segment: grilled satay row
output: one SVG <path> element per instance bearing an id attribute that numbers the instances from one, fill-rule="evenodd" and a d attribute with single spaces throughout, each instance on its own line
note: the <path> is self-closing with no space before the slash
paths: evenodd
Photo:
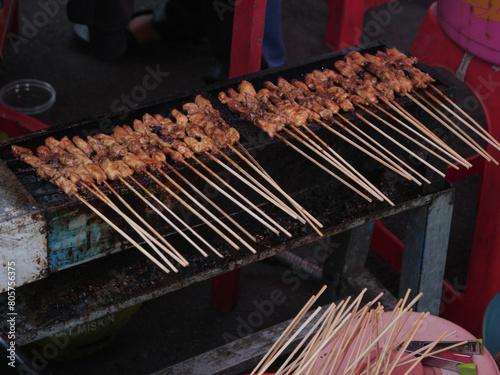
<path id="1" fill-rule="evenodd" d="M 264 83 L 264 87 L 257 92 L 250 82 L 242 81 L 239 86 L 239 92 L 232 89 L 219 93 L 218 99 L 244 120 L 253 123 L 272 137 L 287 124 L 300 126 L 320 120 L 332 120 L 334 115 L 340 111 L 349 112 L 354 111 L 357 105 L 377 104 L 381 97 L 391 100 L 398 94 L 402 95 L 416 89 L 422 89 L 435 80 L 414 66 L 416 59 L 410 58 L 393 48 L 385 51 L 378 51 L 375 55 L 363 54 L 353 51 L 348 53 L 343 60 L 336 61 L 334 65 L 337 71 L 329 69 L 315 70 L 304 75 L 304 81 L 294 79 L 289 82 L 280 76 L 275 84 L 268 81 Z"/>
<path id="2" fill-rule="evenodd" d="M 208 100 L 198 95 L 193 103 L 184 104 L 183 109 L 187 114 L 175 109 L 171 111 L 172 119 L 158 114 L 154 116 L 146 113 L 141 120 L 135 120 L 132 127 L 127 125 L 114 127 L 112 135 L 100 134 L 89 136 L 85 139 L 75 135 L 71 140 L 65 135 L 60 141 L 52 137 L 45 138 L 45 144 L 38 147 L 35 155 L 31 150 L 16 145 L 12 146 L 13 155 L 33 167 L 41 178 L 47 179 L 69 195 L 77 193 L 79 185 L 100 185 L 106 180 L 112 181 L 149 170 L 153 171 L 163 167 L 167 162 L 167 157 L 174 162 L 181 162 L 198 154 L 206 152 L 218 152 L 228 145 L 232 145 L 239 140 L 239 133 L 225 122 Z"/>

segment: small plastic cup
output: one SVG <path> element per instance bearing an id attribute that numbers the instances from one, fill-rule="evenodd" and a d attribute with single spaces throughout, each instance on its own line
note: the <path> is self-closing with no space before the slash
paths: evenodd
<path id="1" fill-rule="evenodd" d="M 24 114 L 29 115 L 37 114 L 45 111 L 49 109 L 54 105 L 56 98 L 56 91 L 49 83 L 35 79 L 22 79 L 10 83 L 1 88 L 0 93 L 0 102 L 5 105 Z"/>

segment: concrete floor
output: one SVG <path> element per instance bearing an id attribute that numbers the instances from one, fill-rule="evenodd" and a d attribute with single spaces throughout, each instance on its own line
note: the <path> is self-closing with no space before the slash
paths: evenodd
<path id="1" fill-rule="evenodd" d="M 291 271 L 280 263 L 267 261 L 243 268 L 238 306 L 228 314 L 217 313 L 209 308 L 210 282 L 203 282 L 143 304 L 139 311 L 107 347 L 83 359 L 52 363 L 44 367 L 45 373 L 54 375 L 71 374 L 118 374 L 148 374 L 223 344 L 226 338 L 242 331 L 242 325 L 256 309 L 255 302 L 267 299 L 274 288 L 283 291 L 287 301 L 279 306 L 254 329 L 261 329 L 293 317 L 307 299 L 320 288 L 319 283 L 306 276 L 301 277 L 296 290 L 283 282 L 283 275 Z M 164 100 L 179 93 L 204 87 L 203 74 L 215 60 L 210 54 L 197 55 L 167 46 L 151 51 L 126 55 L 120 61 L 109 63 L 98 61 L 90 56 L 76 44 L 71 35 L 72 26 L 66 18 L 63 6 L 30 31 L 27 25 L 34 22 L 37 12 L 41 12 L 40 2 L 35 0 L 21 1 L 21 24 L 26 37 L 20 42 L 8 41 L 0 74 L 0 87 L 13 80 L 24 78 L 36 78 L 51 83 L 57 91 L 57 101 L 52 109 L 35 117 L 50 125 L 76 122 L 88 116 L 112 111 L 112 103 L 141 83 L 147 69 L 156 67 L 168 74 L 157 88 L 147 92 L 147 97 L 137 101 L 137 107 Z M 327 8 L 324 0 L 299 1 L 283 1 L 283 23 L 288 62 L 294 62 L 329 51 L 324 42 Z M 378 22 L 380 29 L 367 29 L 362 41 L 387 40 L 404 50 L 409 50 L 419 26 L 431 1 L 418 1 L 400 0 L 400 12 L 389 16 L 382 26 L 380 15 L 388 12 L 384 6 L 369 12 L 366 21 Z M 452 230 L 450 252 L 457 252 L 462 257 L 472 237 L 471 232 L 460 227 Z M 465 215 L 473 220 L 475 208 L 472 203 L 459 206 L 458 215 Z M 452 265 L 447 277 L 463 276 L 463 270 Z M 141 8 L 150 8 L 158 2 L 144 1 L 139 4 Z M 387 271 L 388 284 L 394 284 L 396 276 Z M 383 267 L 373 258 L 375 272 Z M 467 219 L 466 226 L 471 227 L 471 222 Z"/>

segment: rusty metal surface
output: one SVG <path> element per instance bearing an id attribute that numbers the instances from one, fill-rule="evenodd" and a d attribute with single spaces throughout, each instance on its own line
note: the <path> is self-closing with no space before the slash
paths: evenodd
<path id="1" fill-rule="evenodd" d="M 20 182 L 16 179 L 11 171 L 4 163 L 0 161 L 0 263 L 2 271 L 0 275 L 0 292 L 5 292 L 12 281 L 18 286 L 37 280 L 47 274 L 46 233 L 46 223 L 36 202 Z M 15 280 L 8 279 L 8 267 L 15 271 Z"/>

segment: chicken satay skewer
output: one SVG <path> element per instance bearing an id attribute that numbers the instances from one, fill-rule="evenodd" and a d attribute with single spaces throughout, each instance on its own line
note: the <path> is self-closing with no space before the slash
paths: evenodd
<path id="1" fill-rule="evenodd" d="M 387 65 L 381 57 L 366 54 L 363 56 L 357 52 L 351 52 L 347 55 L 351 60 L 351 66 L 355 66 L 360 69 L 364 68 L 373 73 L 383 84 L 391 90 L 392 94 L 391 96 L 384 94 L 377 97 L 419 129 L 440 144 L 459 159 L 466 165 L 469 163 L 454 150 L 428 129 L 397 103 L 394 99 L 394 92 L 404 95 L 413 89 L 413 83 L 403 74 L 392 67 Z"/>
<path id="2" fill-rule="evenodd" d="M 424 93 L 432 99 L 438 104 L 451 114 L 458 120 L 479 136 L 498 150 L 500 150 L 500 143 L 491 136 L 488 132 L 480 131 L 474 126 L 468 122 L 461 116 L 460 116 L 454 111 L 447 106 L 427 90 L 424 90 Z M 482 131 L 484 129 L 481 127 Z"/>
<path id="3" fill-rule="evenodd" d="M 280 193 L 284 195 L 288 201 L 292 204 L 302 217 L 322 236 L 321 232 L 314 227 L 317 226 L 321 228 L 324 226 L 316 219 L 306 210 L 301 206 L 294 200 L 284 191 L 281 188 L 271 177 L 265 170 L 253 157 L 243 146 L 242 150 L 247 154 L 248 158 L 243 155 L 235 148 L 231 146 L 232 150 L 253 169 L 277 189 Z M 314 221 L 314 225 L 310 223 Z"/>
<path id="4" fill-rule="evenodd" d="M 174 259 L 178 261 L 182 265 L 187 265 L 187 261 L 181 257 L 175 249 L 156 231 L 120 196 L 116 192 L 106 181 L 103 177 L 101 180 L 122 202 L 146 227 L 169 247 L 171 251 L 158 241 L 131 219 L 115 206 L 112 208 L 119 214 L 135 229 L 139 228 L 139 233 L 145 234 L 151 237 L 150 239 L 168 255 L 174 255 Z M 80 147 L 75 146 L 68 137 L 63 137 L 59 144 L 63 146 L 67 151 L 74 155 L 79 162 L 86 164 L 91 162 L 87 155 L 90 155 L 91 146 L 81 139 L 75 137 L 74 139 L 79 143 Z M 101 170 L 105 177 L 114 180 L 118 177 L 126 177 L 134 172 L 127 167 L 120 164 L 122 161 L 111 162 L 104 159 L 103 164 L 108 172 L 107 174 Z M 111 201 L 98 189 L 94 182 L 91 185 L 95 191 L 92 191 L 87 185 L 82 183 L 83 187 L 84 186 L 96 196 L 96 192 L 102 200 L 111 207 Z M 144 238 L 157 253 L 158 249 L 145 238 Z M 52 143 L 53 147 L 57 147 L 58 143 L 54 140 Z M 117 165 L 119 166 L 114 171 L 110 170 Z M 160 256 L 165 262 L 165 259 L 160 252 Z M 172 251 L 178 255 L 176 258 Z M 96 147 L 97 151 L 102 149 Z M 177 272 L 174 266 L 173 270 Z"/>
<path id="5" fill-rule="evenodd" d="M 175 144 L 173 143 L 174 147 L 176 147 L 177 152 L 181 153 L 184 157 L 190 158 L 197 162 L 201 166 L 211 175 L 217 179 L 243 201 L 251 207 L 268 221 L 265 221 L 259 217 L 261 223 L 265 223 L 266 227 L 267 227 L 277 234 L 279 234 L 279 232 L 267 222 L 271 223 L 276 227 L 283 231 L 287 236 L 291 237 L 291 234 L 259 208 L 245 197 L 229 184 L 221 178 L 212 170 L 198 159 L 188 145 L 178 140 Z M 245 207 L 233 197 L 223 190 L 214 184 L 213 186 L 217 189 L 224 192 L 227 197 L 231 197 L 230 199 L 241 207 Z M 180 161 L 186 165 L 207 181 L 210 181 L 197 170 L 183 159 Z M 244 209 L 249 213 L 256 218 L 257 217 L 251 210 Z M 181 138 L 185 134 L 183 130 L 179 135 Z"/>
<path id="6" fill-rule="evenodd" d="M 277 118 L 274 114 L 270 114 L 270 118 L 272 117 L 273 122 L 260 118 L 259 117 L 259 113 L 254 113 L 252 108 L 247 107 L 235 99 L 235 92 L 229 93 L 233 97 L 229 97 L 222 91 L 219 95 L 219 99 L 224 103 L 228 105 L 232 111 L 240 113 L 240 116 L 251 118 L 259 118 L 256 121 L 249 121 L 258 127 L 262 129 L 271 136 L 279 139 L 299 153 L 342 183 L 360 195 L 371 203 L 371 198 L 367 196 L 328 168 L 284 138 L 278 132 L 278 127 L 274 125 Z M 283 131 L 287 129 L 282 126 Z M 292 137 L 296 137 L 292 132 Z"/>
<path id="7" fill-rule="evenodd" d="M 120 147 L 113 137 L 102 134 L 100 134 L 87 138 L 90 144 L 77 136 L 73 138 L 74 143 L 89 157 L 93 152 L 97 153 L 95 157 L 101 160 L 102 164 L 107 163 L 108 157 L 108 153 L 115 157 L 119 157 L 123 158 L 116 163 L 122 163 L 120 168 L 116 171 L 109 170 L 108 173 L 113 179 L 121 179 L 125 178 L 131 174 L 130 168 L 135 172 L 140 173 L 147 168 L 146 164 L 142 162 L 134 155 Z M 166 250 L 163 245 L 159 245 L 166 253 L 170 255 L 183 266 L 187 266 L 189 264 L 181 254 L 164 238 L 148 224 L 146 224 L 154 235 L 168 247 Z M 110 190 L 127 206 L 130 207 L 121 196 L 119 196 L 110 186 Z M 136 216 L 144 223 L 144 219 L 131 209 L 131 211 Z M 112 164 L 104 164 L 111 168 Z"/>
<path id="8" fill-rule="evenodd" d="M 408 129 L 443 152 L 450 154 L 428 138 L 424 138 L 423 135 L 410 128 L 378 105 L 378 98 L 385 97 L 391 100 L 394 96 L 394 91 L 391 85 L 384 81 L 379 81 L 373 76 L 363 70 L 362 66 L 351 60 L 350 56 L 361 56 L 361 60 L 365 60 L 362 56 L 353 52 L 351 55 L 346 56 L 345 61 L 340 60 L 335 63 L 335 67 L 341 72 L 341 76 L 332 71 L 326 69 L 330 78 L 337 82 L 343 83 L 346 78 L 357 83 L 349 87 L 348 89 L 357 93 L 365 98 L 368 103 L 382 111 Z M 384 122 L 391 127 L 410 139 L 413 139 L 406 134 L 392 125 Z M 355 105 L 365 108 L 359 100 Z M 362 80 L 358 73 L 364 72 Z M 365 110 L 376 117 L 372 111 Z M 453 168 L 459 168 L 453 164 Z M 363 90 L 369 90 L 369 93 Z M 361 115 L 357 114 L 358 118 Z"/>
<path id="9" fill-rule="evenodd" d="M 375 158 L 375 159 L 402 176 L 409 180 L 413 180 L 417 185 L 422 183 L 412 176 L 386 154 L 382 152 L 372 144 L 335 119 L 333 116 L 329 115 L 328 118 L 347 132 L 352 136 L 363 143 L 367 147 L 384 159 L 387 162 L 381 162 L 379 157 Z M 321 116 L 318 113 L 306 108 L 306 111 L 310 114 L 309 117 L 314 121 L 332 131 L 333 129 L 317 117 Z M 272 91 L 276 92 L 280 97 L 281 89 L 269 82 L 266 82 L 266 87 Z M 306 77 L 311 79 L 314 85 L 320 79 L 311 74 L 306 75 Z M 349 143 L 361 150 L 366 150 L 355 142 L 349 139 Z M 338 116 L 349 123 L 338 111 L 335 111 Z M 343 101 L 350 104 L 350 108 L 354 108 L 348 99 Z M 293 86 L 289 84 L 290 90 L 287 92 L 294 95 L 291 91 Z M 341 138 L 345 140 L 350 138 L 341 135 Z M 285 84 L 286 80 L 281 80 L 283 86 Z M 337 102 L 338 106 L 343 106 L 341 102 Z M 334 134 L 338 135 L 341 133 L 334 131 Z M 368 155 L 373 157 L 371 151 Z M 297 87 L 292 89 L 296 91 Z M 339 98 L 335 98 L 335 102 Z M 314 71 L 319 74 L 319 71 Z M 333 115 L 332 111 L 329 112 Z M 326 75 L 324 79 L 327 79 Z M 315 116 L 311 115 L 315 113 Z M 388 166 L 390 163 L 391 167 Z M 325 83 L 321 81 L 320 83 Z M 316 108 L 316 106 L 312 108 Z"/>
<path id="10" fill-rule="evenodd" d="M 206 140 L 208 136 L 204 132 L 202 129 L 195 124 L 190 124 L 188 118 L 183 114 L 178 111 L 172 111 L 172 115 L 176 117 L 177 124 L 164 118 L 159 119 L 159 124 L 174 135 L 175 131 L 176 142 L 173 144 L 181 154 L 185 154 L 188 158 L 193 158 L 195 153 L 201 153 L 203 152 L 211 158 L 213 158 L 213 156 L 207 152 L 207 148 L 225 155 L 219 149 L 215 144 L 219 142 L 219 146 L 224 146 L 225 140 L 219 137 L 217 141 L 212 141 L 212 145 L 203 144 L 194 140 L 191 136 L 191 133 L 197 133 L 192 135 L 194 135 L 203 137 L 202 141 Z M 262 189 L 250 183 L 239 175 L 235 175 L 251 188 L 268 200 L 289 214 L 293 215 L 290 209 L 281 205 L 278 201 L 274 199 L 268 194 L 263 192 Z M 195 112 L 199 112 L 201 115 L 201 109 L 194 104 L 195 103 L 187 103 L 183 106 L 188 109 L 191 117 Z M 232 170 L 228 170 L 233 174 L 236 173 Z M 190 137 L 185 133 L 190 132 Z M 185 143 L 180 143 L 181 138 Z M 186 145 L 190 150 L 185 150 Z M 203 118 L 207 116 L 202 113 Z M 212 120 L 209 120 L 214 127 Z"/>
<path id="11" fill-rule="evenodd" d="M 482 156 L 488 161 L 493 161 L 497 166 L 499 163 L 475 141 L 464 131 L 459 127 L 452 121 L 442 112 L 433 105 L 426 99 L 422 97 L 419 93 L 415 92 L 415 93 L 420 99 L 441 116 L 441 119 L 433 112 L 427 109 L 426 111 L 430 114 L 435 118 L 458 137 L 465 143 L 472 148 Z M 412 100 L 418 103 L 415 98 L 408 94 L 406 94 L 407 97 L 412 98 Z M 447 125 L 443 120 L 444 118 L 448 123 Z M 426 107 L 422 104 L 421 106 Z"/>
<path id="12" fill-rule="evenodd" d="M 162 253 L 158 249 L 151 241 L 155 242 L 164 251 L 168 250 L 141 227 L 134 221 L 126 215 L 97 188 L 91 176 L 88 177 L 92 180 L 91 184 L 95 189 L 91 189 L 84 181 L 83 179 L 79 181 L 80 184 L 110 207 L 126 221 L 150 246 L 160 257 L 174 272 L 179 272 Z M 59 141 L 52 137 L 50 137 L 45 140 L 51 152 L 60 157 L 61 162 L 66 163 L 70 163 L 76 166 L 88 166 L 91 160 L 66 137 Z M 103 176 L 99 175 L 99 177 L 104 183 L 106 178 L 114 180 L 117 175 L 121 175 L 122 171 L 117 168 L 112 169 L 118 162 L 112 162 L 108 159 L 103 162 L 104 171 L 98 167 L 98 170 Z M 128 174 L 134 173 L 128 167 Z M 77 177 L 83 177 L 82 170 Z M 64 154 L 67 150 L 68 154 Z"/>
<path id="13" fill-rule="evenodd" d="M 254 242 L 258 241 L 255 236 L 251 234 L 230 216 L 202 192 L 193 184 L 177 171 L 174 167 L 167 163 L 164 164 L 171 170 L 180 178 L 199 195 L 220 213 L 236 227 L 250 239 Z M 161 173 L 165 173 L 161 170 L 160 171 Z"/>
<path id="14" fill-rule="evenodd" d="M 491 142 L 495 143 L 497 148 L 500 149 L 500 142 L 497 140 L 486 130 L 475 120 L 454 102 L 449 98 L 440 90 L 432 84 L 428 85 L 441 96 L 456 109 L 474 125 L 476 126 L 478 130 L 484 134 L 485 136 L 489 138 Z"/>
<path id="15" fill-rule="evenodd" d="M 341 72 L 341 76 L 330 70 L 327 70 L 328 76 L 333 80 L 342 84 L 348 79 L 350 85 L 347 89 L 354 93 L 362 98 L 353 104 L 360 106 L 362 101 L 366 100 L 367 104 L 375 104 L 378 102 L 377 97 L 383 94 L 376 91 L 373 85 L 373 82 L 368 79 L 366 74 L 364 79 L 362 79 L 357 75 L 352 66 L 348 65 L 345 61 L 340 60 L 335 63 L 335 67 Z M 356 112 L 357 117 L 402 149 L 425 164 L 429 163 L 424 160 L 383 131 L 374 125 L 368 120 Z M 425 181 L 428 182 L 422 175 L 418 174 L 419 177 Z M 428 165 L 431 169 L 436 170 L 434 166 Z M 415 169 L 410 169 L 415 173 Z M 317 74 L 318 78 L 322 76 Z M 353 98 L 356 95 L 352 94 Z M 366 138 L 368 136 L 364 134 Z"/>
<path id="16" fill-rule="evenodd" d="M 155 182 L 200 219 L 203 222 L 223 238 L 232 246 L 236 249 L 240 248 L 235 242 L 230 239 L 196 210 L 180 197 L 162 183 L 159 180 L 146 170 L 144 170 L 144 173 L 148 174 Z M 135 137 L 135 141 L 139 141 L 142 136 L 130 129 L 124 127 L 120 129 L 126 130 L 127 134 L 125 134 L 119 129 L 115 128 L 114 134 L 116 139 L 122 143 L 131 145 L 134 142 L 133 137 Z M 188 229 L 201 240 L 215 253 L 219 256 L 221 256 L 219 252 L 211 245 L 190 228 Z M 136 150 L 142 153 L 138 156 L 144 160 L 149 160 L 149 156 L 143 151 L 141 151 L 137 146 Z M 210 212 L 207 209 L 193 198 L 200 208 L 206 212 Z M 165 207 L 153 194 L 148 191 L 148 193 L 164 207 Z M 188 225 L 178 218 L 178 219 L 184 226 Z M 156 165 L 151 165 L 148 167 L 156 169 Z M 171 216 L 174 213 L 170 211 Z M 151 150 L 155 152 L 157 151 Z"/>
<path id="17" fill-rule="evenodd" d="M 480 136 L 486 141 L 499 150 L 500 150 L 500 143 L 481 127 L 479 131 L 473 126 L 467 122 L 460 116 L 445 105 L 427 90 L 428 87 L 432 87 L 437 92 L 444 97 L 455 106 L 453 102 L 444 95 L 436 88 L 432 84 L 435 80 L 426 73 L 423 72 L 413 65 L 417 62 L 417 58 L 410 58 L 393 48 L 387 50 L 384 52 L 378 50 L 377 55 L 389 66 L 391 70 L 398 72 L 402 76 L 409 76 L 414 86 L 413 93 L 418 94 L 415 88 L 422 89 L 427 95 L 470 129 Z"/>
<path id="18" fill-rule="evenodd" d="M 169 176 L 164 172 L 160 169 L 160 173 L 172 184 L 176 187 L 184 194 L 194 203 L 201 207 L 211 218 L 238 240 L 253 253 L 256 253 L 255 249 L 254 249 L 236 233 L 216 216 L 214 215 L 200 203 L 188 192 L 183 188 Z M 230 243 L 231 244 L 232 240 Z"/>
<path id="19" fill-rule="evenodd" d="M 18 146 L 13 145 L 12 150 L 15 157 L 35 168 L 37 175 L 44 179 L 48 180 L 59 188 L 69 196 L 74 196 L 87 206 L 103 220 L 107 223 L 146 256 L 154 263 L 166 273 L 171 273 L 165 266 L 134 240 L 118 227 L 95 207 L 84 198 L 79 195 L 77 186 L 50 164 L 45 163 L 38 157 L 33 155 L 31 150 Z"/>
<path id="20" fill-rule="evenodd" d="M 169 260 L 158 250 L 158 246 L 167 253 L 169 253 L 168 249 L 158 241 L 122 211 L 107 197 L 99 190 L 92 180 L 92 189 L 83 180 L 79 183 L 98 198 L 99 198 L 125 220 L 150 246 L 158 255 L 174 272 L 178 272 L 177 268 L 171 264 Z M 75 163 L 85 163 L 87 157 L 77 153 L 75 147 L 67 137 L 64 137 L 60 142 L 69 153 L 75 156 Z M 121 175 L 124 171 L 116 169 L 114 172 L 110 170 L 115 163 L 115 165 L 119 162 L 110 162 L 105 164 L 105 170 L 98 169 L 105 175 L 101 181 L 109 186 L 104 178 L 116 179 L 116 175 Z M 55 149 L 57 146 L 57 141 L 53 139 L 52 145 Z M 133 173 L 129 168 L 127 174 Z M 141 219 L 140 216 L 136 215 Z"/>
<path id="21" fill-rule="evenodd" d="M 220 164 L 226 169 L 232 174 L 267 200 L 291 216 L 295 219 L 300 219 L 289 207 L 252 177 L 250 176 L 244 171 L 231 159 L 218 148 L 232 143 L 224 139 L 214 140 L 212 148 L 213 151 L 217 152 L 224 157 L 246 176 L 252 180 L 252 183 L 232 169 L 228 168 L 225 164 Z M 182 123 L 186 125 L 187 130 L 188 119 L 189 118 L 177 111 L 172 113 L 176 118 L 177 121 L 182 121 Z M 191 118 L 195 112 L 201 113 L 201 108 L 198 106 L 194 107 L 192 105 L 188 107 L 185 103 L 184 108 L 189 111 Z M 205 150 L 205 154 L 219 164 L 219 160 Z M 203 135 L 203 130 L 196 125 L 191 125 L 190 131 L 194 132 L 197 127 Z M 197 148 L 188 144 L 193 153 L 198 153 L 202 150 L 195 149 Z M 212 119 L 207 119 L 210 123 L 216 126 Z M 200 97 L 196 97 L 198 102 L 201 100 Z M 230 130 L 229 125 L 225 124 L 229 131 Z M 184 138 L 186 144 L 188 138 Z M 203 116 L 207 116 L 204 113 Z M 237 135 L 238 133 L 234 130 Z"/>

